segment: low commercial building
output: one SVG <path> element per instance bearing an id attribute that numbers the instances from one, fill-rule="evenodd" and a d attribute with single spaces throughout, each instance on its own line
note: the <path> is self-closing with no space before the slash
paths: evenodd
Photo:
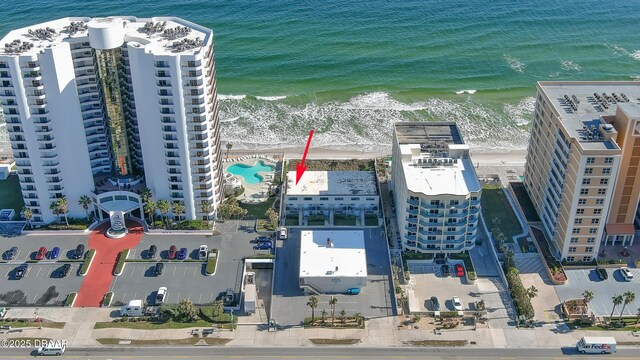
<path id="1" fill-rule="evenodd" d="M 287 185 L 285 197 L 285 211 L 288 217 L 299 216 L 299 224 L 308 225 L 309 216 L 315 219 L 324 219 L 324 225 L 334 225 L 337 217 L 355 217 L 354 226 L 364 226 L 366 215 L 379 216 L 379 197 L 377 191 L 375 173 L 367 171 L 306 171 L 297 185 L 295 171 L 289 171 L 287 175 Z"/>
<path id="2" fill-rule="evenodd" d="M 349 289 L 365 287 L 367 280 L 367 265 L 363 230 L 349 230 L 321 231 L 310 230 L 301 232 L 300 241 L 300 263 L 299 282 L 301 289 L 308 293 L 344 293 Z"/>
<path id="3" fill-rule="evenodd" d="M 15 164 L 15 160 L 12 158 L 0 158 L 0 180 L 6 180 L 9 176 Z"/>
<path id="4" fill-rule="evenodd" d="M 469 147 L 464 142 L 455 122 L 403 122 L 395 124 L 392 155 L 392 177 L 398 225 L 401 236 L 403 250 L 433 254 L 444 257 L 451 253 L 458 253 L 469 250 L 475 246 L 480 210 L 481 187 L 469 156 Z"/>

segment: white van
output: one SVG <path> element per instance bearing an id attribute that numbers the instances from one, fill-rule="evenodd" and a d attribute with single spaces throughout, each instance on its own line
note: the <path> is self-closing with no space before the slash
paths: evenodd
<path id="1" fill-rule="evenodd" d="M 64 345 L 45 346 L 39 347 L 37 351 L 38 356 L 39 355 L 54 355 L 58 356 L 62 355 L 65 351 L 67 347 L 63 344 Z"/>
<path id="2" fill-rule="evenodd" d="M 144 311 L 144 307 L 143 302 L 142 300 L 131 300 L 128 305 L 125 305 L 121 307 L 120 312 L 120 316 L 142 316 Z"/>
<path id="3" fill-rule="evenodd" d="M 285 227 L 281 227 L 279 233 L 279 239 L 283 240 L 287 239 L 288 235 L 288 232 L 286 228 Z"/>

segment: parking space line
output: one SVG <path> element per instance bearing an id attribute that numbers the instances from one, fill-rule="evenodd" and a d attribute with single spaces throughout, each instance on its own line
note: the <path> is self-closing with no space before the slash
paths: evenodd
<path id="1" fill-rule="evenodd" d="M 200 293 L 200 298 L 199 296 L 198 304 L 202 304 L 201 299 L 202 301 L 202 293 Z"/>
<path id="2" fill-rule="evenodd" d="M 213 303 L 213 295 L 214 295 L 212 291 L 210 299 L 210 303 Z"/>
<path id="3" fill-rule="evenodd" d="M 175 272 L 176 274 L 177 267 L 172 267 L 174 268 L 173 275 L 171 276 L 175 277 Z"/>
<path id="4" fill-rule="evenodd" d="M 126 294 L 127 294 L 125 291 L 122 297 L 122 301 L 120 302 L 124 303 L 124 299 L 126 298 Z"/>
<path id="5" fill-rule="evenodd" d="M 35 304 L 36 298 L 37 300 L 38 293 L 37 291 L 32 302 L 30 303 Z M 26 295 L 25 296 L 26 298 Z"/>
<path id="6" fill-rule="evenodd" d="M 134 295 L 133 299 L 137 299 L 137 293 L 138 292 L 134 293 Z"/>
<path id="7" fill-rule="evenodd" d="M 188 268 L 186 267 L 184 267 L 183 276 L 184 277 L 186 277 L 186 272 Z"/>
<path id="8" fill-rule="evenodd" d="M 38 277 L 42 269 L 42 266 L 39 266 L 38 269 L 38 273 L 37 271 L 36 277 Z"/>
<path id="9" fill-rule="evenodd" d="M 180 295 L 181 295 L 180 291 L 178 294 L 178 299 L 181 299 Z"/>
<path id="10" fill-rule="evenodd" d="M 191 293 L 188 294 L 190 295 L 186 298 L 190 300 L 191 298 Z"/>

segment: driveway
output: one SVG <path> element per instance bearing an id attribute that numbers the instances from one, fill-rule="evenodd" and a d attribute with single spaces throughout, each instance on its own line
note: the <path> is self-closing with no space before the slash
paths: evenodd
<path id="1" fill-rule="evenodd" d="M 538 289 L 538 295 L 531 300 L 535 313 L 535 319 L 542 322 L 551 324 L 561 320 L 559 309 L 560 300 L 557 295 L 556 290 L 562 287 L 554 285 L 549 278 L 547 274 L 541 259 L 537 253 L 515 253 L 515 263 L 520 273 L 520 277 L 524 287 L 527 288 L 534 286 Z"/>

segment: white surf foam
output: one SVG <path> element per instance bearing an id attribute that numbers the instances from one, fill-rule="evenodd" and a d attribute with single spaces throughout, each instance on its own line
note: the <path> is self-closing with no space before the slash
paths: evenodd
<path id="1" fill-rule="evenodd" d="M 475 94 L 477 90 L 473 89 L 469 90 L 464 90 L 456 91 L 455 93 L 459 95 L 466 94 Z"/>
<path id="2" fill-rule="evenodd" d="M 218 99 L 222 101 L 227 100 L 242 100 L 246 98 L 246 95 L 230 95 L 218 94 Z"/>
<path id="3" fill-rule="evenodd" d="M 564 70 L 571 71 L 581 71 L 582 69 L 582 67 L 578 64 L 572 61 L 568 60 L 562 60 L 561 63 L 561 65 Z"/>
<path id="4" fill-rule="evenodd" d="M 503 54 L 503 57 L 511 69 L 519 73 L 523 73 L 524 72 L 527 65 L 525 63 L 518 59 L 514 57 L 507 54 Z"/>
<path id="5" fill-rule="evenodd" d="M 630 54 L 631 57 L 636 60 L 640 60 L 640 50 L 638 50 L 634 51 L 634 52 Z"/>
<path id="6" fill-rule="evenodd" d="M 528 97 L 521 100 L 518 104 L 514 105 L 510 104 L 505 104 L 503 109 L 505 114 L 514 121 L 517 125 L 521 126 L 530 123 L 531 119 L 533 115 L 535 104 L 535 97 Z"/>
<path id="7" fill-rule="evenodd" d="M 282 100 L 287 98 L 287 96 L 256 96 L 256 99 L 266 101 L 275 101 Z"/>

